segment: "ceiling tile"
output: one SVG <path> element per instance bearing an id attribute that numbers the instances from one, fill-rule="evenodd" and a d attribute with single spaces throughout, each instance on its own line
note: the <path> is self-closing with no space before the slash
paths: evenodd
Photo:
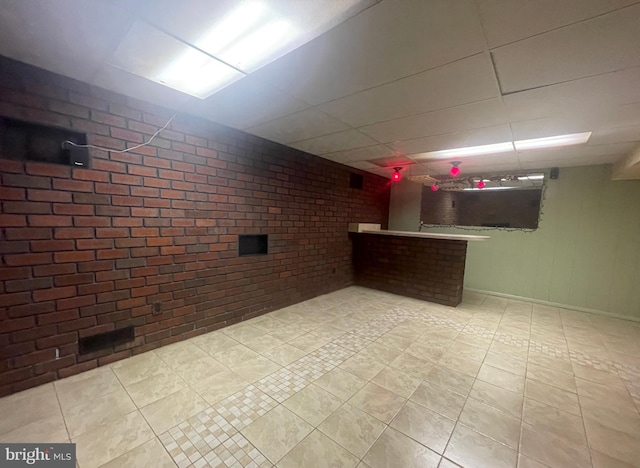
<path id="1" fill-rule="evenodd" d="M 552 149 L 527 151 L 518 153 L 518 158 L 522 163 L 529 162 L 533 162 L 558 163 L 564 160 L 574 160 L 585 159 L 596 160 L 601 157 L 604 163 L 611 157 L 620 157 L 629 153 L 634 147 L 636 143 L 615 143 L 617 144 L 589 145 Z"/>
<path id="2" fill-rule="evenodd" d="M 560 135 L 575 133 L 588 132 L 594 130 L 594 125 L 593 120 L 589 118 L 590 116 L 585 114 L 582 119 L 577 116 L 557 116 L 511 123 L 511 127 L 514 140 L 519 140 L 532 139 Z"/>
<path id="3" fill-rule="evenodd" d="M 535 0 L 477 0 L 488 44 L 492 48 L 552 30 L 602 14 L 634 3 L 638 0 Z"/>
<path id="4" fill-rule="evenodd" d="M 397 142 L 389 145 L 403 154 L 419 157 L 418 154 L 427 152 L 450 149 L 499 143 L 512 141 L 509 125 L 504 124 L 490 127 L 427 137 Z"/>
<path id="5" fill-rule="evenodd" d="M 640 101 L 640 66 L 625 70 L 540 88 L 532 90 L 514 93 L 503 97 L 503 101 L 511 119 L 515 121 L 527 120 L 550 116 L 555 114 L 572 112 L 578 115 L 585 112 L 592 112 L 599 113 L 603 109 Z"/>
<path id="6" fill-rule="evenodd" d="M 53 2 L 46 0 L 11 0 L 2 2 L 0 10 L 0 54 L 57 73 L 83 81 L 87 80 L 99 67 L 101 62 L 108 58 L 133 22 L 128 12 L 111 4 L 103 2 L 88 2 L 81 0 L 60 0 Z"/>
<path id="7" fill-rule="evenodd" d="M 372 146 L 362 147 L 344 151 L 340 151 L 323 154 L 323 157 L 334 161 L 346 164 L 351 162 L 369 160 L 384 157 L 389 157 L 394 155 L 395 151 L 383 145 L 374 145 Z"/>
<path id="8" fill-rule="evenodd" d="M 640 102 L 627 104 L 609 109 L 602 109 L 600 116 L 601 116 L 603 124 L 602 126 L 611 128 L 619 126 L 625 126 L 640 125 Z"/>
<path id="9" fill-rule="evenodd" d="M 610 129 L 615 129 L 619 127 L 640 127 L 640 103 L 633 103 L 627 105 L 610 108 L 604 108 L 597 112 L 567 113 L 531 120 L 511 122 L 511 128 L 515 139 L 530 139 L 549 136 L 590 131 L 595 133 L 606 132 Z"/>
<path id="10" fill-rule="evenodd" d="M 296 142 L 289 144 L 293 147 L 309 153 L 318 155 L 367 146 L 375 145 L 378 142 L 354 129 L 350 130 Z"/>
<path id="11" fill-rule="evenodd" d="M 502 104 L 499 99 L 492 99 L 479 102 L 397 119 L 359 128 L 363 132 L 382 142 L 391 142 L 416 138 L 496 125 L 507 122 L 506 113 Z"/>
<path id="12" fill-rule="evenodd" d="M 509 93 L 572 80 L 623 69 L 640 65 L 640 27 L 637 22 L 640 17 L 640 4 L 628 8 L 521 41 L 496 49 L 492 53 L 503 93 Z"/>
<path id="13" fill-rule="evenodd" d="M 264 123 L 247 129 L 247 132 L 263 137 L 270 140 L 286 144 L 291 142 L 303 140 L 351 129 L 349 126 L 315 109 L 306 109 L 306 110 L 273 120 Z"/>
<path id="14" fill-rule="evenodd" d="M 619 127 L 598 130 L 594 131 L 589 141 L 589 145 L 597 145 L 632 142 L 640 142 L 640 125 L 637 126 Z"/>
<path id="15" fill-rule="evenodd" d="M 307 107 L 305 104 L 282 92 L 257 80 L 253 75 L 249 75 L 210 97 L 205 100 L 201 100 L 194 105 L 191 112 L 219 123 L 240 129 L 246 129 L 267 121 L 300 111 Z"/>
<path id="16" fill-rule="evenodd" d="M 189 111 L 192 105 L 197 104 L 198 99 L 175 90 L 112 66 L 104 63 L 89 81 L 94 85 L 130 96 L 140 100 L 144 100 L 158 104 L 176 110 Z"/>
<path id="17" fill-rule="evenodd" d="M 353 126 L 361 126 L 426 112 L 489 99 L 497 96 L 498 92 L 496 86 L 490 59 L 485 53 L 474 56 L 431 70 L 349 96 L 320 106 L 322 110 Z"/>
<path id="18" fill-rule="evenodd" d="M 411 159 L 401 155 L 393 155 L 395 156 L 388 157 L 369 160 L 372 163 L 380 167 L 389 167 L 393 168 L 406 166 L 414 164 L 414 161 Z"/>
<path id="19" fill-rule="evenodd" d="M 537 162 L 533 161 L 529 162 L 521 162 L 521 168 L 528 170 L 547 169 L 553 167 L 558 167 L 562 168 L 567 167 L 584 166 L 608 164 L 612 164 L 620 159 L 620 155 L 607 155 L 609 156 L 587 157 L 575 159 L 565 159 L 552 162 L 547 161 Z M 562 179 L 562 173 L 560 172 L 559 178 Z"/>
<path id="20" fill-rule="evenodd" d="M 379 169 L 379 166 L 376 165 L 367 161 L 352 161 L 354 162 L 343 163 L 346 165 L 350 167 L 351 167 L 364 170 L 375 169 Z"/>
<path id="21" fill-rule="evenodd" d="M 386 178 L 390 178 L 393 172 L 394 172 L 392 168 L 379 168 L 379 166 L 376 170 L 376 168 L 372 168 L 367 171 Z"/>
<path id="22" fill-rule="evenodd" d="M 479 53 L 483 50 L 482 30 L 475 8 L 469 0 L 432 0 L 410 2 L 382 1 L 336 27 L 331 32 L 313 41 L 257 72 L 264 78 L 311 104 L 319 104 Z"/>

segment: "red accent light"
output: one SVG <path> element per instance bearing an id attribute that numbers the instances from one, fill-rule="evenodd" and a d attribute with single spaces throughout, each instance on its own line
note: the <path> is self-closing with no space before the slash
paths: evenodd
<path id="1" fill-rule="evenodd" d="M 450 170 L 450 175 L 453 177 L 457 177 L 460 173 L 460 168 L 456 166 L 452 166 Z"/>
<path id="2" fill-rule="evenodd" d="M 485 183 L 481 180 L 477 183 L 477 187 L 480 189 L 483 189 L 485 187 Z"/>
<path id="3" fill-rule="evenodd" d="M 397 182 L 401 180 L 402 176 L 401 171 L 400 173 L 401 168 L 397 167 L 398 168 L 394 168 L 394 172 L 391 177 L 393 182 Z"/>
<path id="4" fill-rule="evenodd" d="M 438 190 L 438 186 L 434 184 L 434 185 L 431 186 L 431 190 L 434 192 L 436 192 Z"/>

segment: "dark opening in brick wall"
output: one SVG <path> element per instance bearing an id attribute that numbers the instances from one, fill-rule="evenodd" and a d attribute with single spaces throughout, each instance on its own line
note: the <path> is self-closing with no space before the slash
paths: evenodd
<path id="1" fill-rule="evenodd" d="M 238 252 L 239 256 L 266 255 L 268 254 L 268 235 L 239 235 Z"/>
<path id="2" fill-rule="evenodd" d="M 106 349 L 110 350 L 117 346 L 134 340 L 134 328 L 131 326 L 86 337 L 80 338 L 78 343 L 79 347 L 79 354 L 82 355 Z"/>
<path id="3" fill-rule="evenodd" d="M 79 145 L 86 145 L 86 135 L 81 133 L 61 128 L 35 124 L 14 119 L 0 117 L 0 158 L 18 160 L 43 162 L 67 165 L 88 166 L 88 148 L 73 146 L 69 142 Z"/>
<path id="4" fill-rule="evenodd" d="M 364 177 L 360 174 L 355 173 L 351 173 L 350 176 L 350 188 L 357 189 L 363 189 Z"/>

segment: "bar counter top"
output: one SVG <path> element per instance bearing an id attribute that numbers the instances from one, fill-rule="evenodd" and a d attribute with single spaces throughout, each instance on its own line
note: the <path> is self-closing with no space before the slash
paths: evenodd
<path id="1" fill-rule="evenodd" d="M 370 234 L 390 236 L 409 237 L 433 239 L 468 241 L 481 241 L 490 239 L 490 236 L 453 234 L 434 233 L 410 231 L 388 230 L 382 230 L 380 224 L 368 223 L 350 223 L 348 227 L 348 231 L 354 233 Z"/>
<path id="2" fill-rule="evenodd" d="M 450 240 L 471 241 L 482 241 L 490 239 L 490 236 L 469 235 L 434 233 L 422 232 L 405 231 L 385 230 L 363 230 L 358 233 L 367 234 L 383 235 L 392 236 L 411 237 L 424 238 Z"/>

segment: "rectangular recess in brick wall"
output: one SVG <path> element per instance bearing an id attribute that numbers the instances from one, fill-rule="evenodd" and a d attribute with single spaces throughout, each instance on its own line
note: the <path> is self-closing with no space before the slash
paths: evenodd
<path id="1" fill-rule="evenodd" d="M 268 235 L 240 235 L 238 241 L 238 256 L 268 255 Z"/>
<path id="2" fill-rule="evenodd" d="M 85 337 L 79 339 L 79 354 L 82 355 L 91 353 L 102 350 L 115 348 L 115 346 L 130 342 L 134 340 L 134 328 L 131 326 Z"/>
<path id="3" fill-rule="evenodd" d="M 364 179 L 362 175 L 360 174 L 355 173 L 351 173 L 350 176 L 350 188 L 357 189 L 363 189 L 363 185 Z"/>
<path id="4" fill-rule="evenodd" d="M 0 117 L 0 157 L 15 160 L 45 162 L 65 165 L 88 166 L 88 152 L 87 148 L 72 146 L 69 141 L 79 145 L 86 145 L 86 135 L 66 129 L 30 123 L 19 120 Z"/>

